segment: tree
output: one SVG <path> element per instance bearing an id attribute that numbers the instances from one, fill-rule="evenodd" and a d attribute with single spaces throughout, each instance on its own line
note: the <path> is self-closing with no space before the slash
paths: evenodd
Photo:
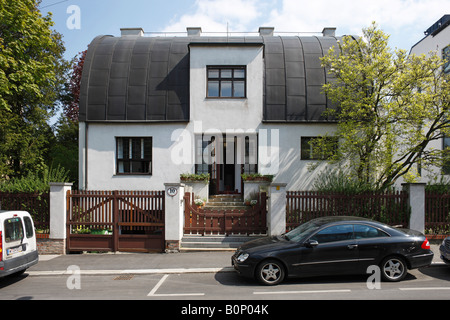
<path id="1" fill-rule="evenodd" d="M 79 112 L 79 102 L 81 83 L 82 72 L 86 56 L 87 50 L 83 50 L 85 51 L 80 52 L 78 56 L 74 59 L 75 61 L 73 64 L 72 71 L 69 82 L 68 86 L 69 96 L 68 94 L 69 99 L 64 102 L 64 113 L 67 118 L 74 122 L 78 122 Z"/>
<path id="2" fill-rule="evenodd" d="M 65 50 L 60 34 L 51 29 L 52 25 L 51 14 L 43 17 L 38 8 L 40 0 L 0 0 L 0 149 L 0 180 L 9 177 L 21 177 L 29 171 L 43 170 L 46 166 L 46 162 L 49 143 L 52 133 L 47 121 L 55 110 L 59 97 L 64 85 L 68 64 L 62 57 Z"/>
<path id="3" fill-rule="evenodd" d="M 450 135 L 450 120 L 448 114 L 450 93 L 449 76 L 442 72 L 443 61 L 434 52 L 427 56 L 408 55 L 403 49 L 392 52 L 388 46 L 388 36 L 373 23 L 371 27 L 363 29 L 363 36 L 359 38 L 346 36 L 339 42 L 338 46 L 329 50 L 322 60 L 322 65 L 328 69 L 335 80 L 323 86 L 325 94 L 339 107 L 326 112 L 337 119 L 336 132 L 324 135 L 313 142 L 314 147 L 329 156 L 327 161 L 334 164 L 339 163 L 352 178 L 356 178 L 360 185 L 372 184 L 376 189 L 384 189 L 393 185 L 398 178 L 407 175 L 413 175 L 417 164 L 422 168 L 441 167 L 448 156 L 448 152 L 430 147 L 430 143 Z M 339 140 L 339 149 L 333 150 L 329 140 L 330 135 Z"/>

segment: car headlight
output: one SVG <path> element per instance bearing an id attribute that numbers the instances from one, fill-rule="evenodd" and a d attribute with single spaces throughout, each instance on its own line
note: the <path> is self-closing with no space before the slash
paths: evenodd
<path id="1" fill-rule="evenodd" d="M 249 256 L 249 254 L 247 253 L 242 253 L 237 257 L 237 261 L 240 262 L 244 262 Z"/>

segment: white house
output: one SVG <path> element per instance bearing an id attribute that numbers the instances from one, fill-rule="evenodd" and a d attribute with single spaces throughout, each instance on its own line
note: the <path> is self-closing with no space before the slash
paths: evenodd
<path id="1" fill-rule="evenodd" d="M 334 28 L 325 28 L 322 36 L 274 36 L 272 28 L 260 28 L 258 36 L 228 37 L 202 36 L 200 28 L 188 28 L 186 37 L 146 37 L 142 29 L 122 29 L 121 37 L 99 36 L 89 45 L 82 76 L 80 102 L 80 178 L 80 188 L 92 190 L 163 190 L 165 183 L 179 182 L 181 173 L 210 173 L 210 193 L 242 192 L 242 173 L 274 174 L 274 182 L 287 183 L 287 190 L 310 189 L 314 174 L 308 171 L 308 163 L 315 160 L 309 147 L 308 140 L 335 128 L 335 121 L 323 117 L 323 110 L 334 107 L 322 92 L 322 85 L 331 79 L 319 60 L 337 41 Z"/>

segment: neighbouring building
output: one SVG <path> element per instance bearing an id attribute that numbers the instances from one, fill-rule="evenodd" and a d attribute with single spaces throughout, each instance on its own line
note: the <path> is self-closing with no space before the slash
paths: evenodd
<path id="1" fill-rule="evenodd" d="M 142 29 L 122 29 L 121 37 L 107 36 L 96 37 L 89 46 L 82 75 L 80 103 L 80 189 L 135 190 L 162 190 L 165 183 L 179 182 L 182 173 L 210 173 L 210 194 L 225 192 L 243 192 L 242 173 L 257 173 L 274 175 L 274 182 L 287 183 L 287 190 L 305 190 L 311 187 L 315 173 L 308 170 L 308 163 L 317 160 L 307 143 L 311 138 L 334 130 L 336 121 L 323 117 L 323 111 L 334 106 L 322 92 L 322 85 L 331 79 L 327 71 L 321 67 L 320 60 L 337 41 L 334 28 L 325 28 L 321 36 L 274 36 L 274 29 L 261 27 L 258 35 L 237 37 L 203 36 L 200 28 L 187 28 L 187 35 L 179 37 L 147 37 Z"/>
<path id="2" fill-rule="evenodd" d="M 420 55 L 422 54 L 429 55 L 431 52 L 446 60 L 444 67 L 444 73 L 450 73 L 450 14 L 444 15 L 424 32 L 425 37 L 413 46 L 410 51 L 410 54 Z M 450 148 L 450 136 L 431 143 L 430 147 L 438 149 Z M 442 169 L 438 167 L 436 173 L 441 173 L 445 175 L 450 175 L 450 164 L 446 164 Z"/>

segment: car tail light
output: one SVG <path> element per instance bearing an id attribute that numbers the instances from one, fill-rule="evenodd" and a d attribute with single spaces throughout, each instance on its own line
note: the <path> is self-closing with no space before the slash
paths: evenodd
<path id="1" fill-rule="evenodd" d="M 425 238 L 425 239 L 421 246 L 422 249 L 431 249 L 429 242 L 427 238 Z"/>
<path id="2" fill-rule="evenodd" d="M 0 231 L 0 261 L 2 261 L 3 253 L 2 249 L 3 250 L 2 235 L 2 231 Z"/>

